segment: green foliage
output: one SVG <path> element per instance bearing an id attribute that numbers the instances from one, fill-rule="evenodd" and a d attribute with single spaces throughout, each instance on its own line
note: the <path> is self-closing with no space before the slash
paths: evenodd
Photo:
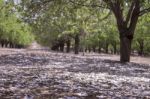
<path id="1" fill-rule="evenodd" d="M 0 16 L 0 40 L 7 40 L 9 42 L 16 44 L 23 45 L 27 45 L 31 43 L 33 41 L 34 37 L 31 33 L 31 29 L 28 25 L 28 24 L 22 22 L 22 21 L 19 17 L 19 13 L 17 13 L 15 8 L 14 8 L 13 4 L 8 2 L 9 3 L 5 3 L 5 2 L 1 0 L 0 5 L 1 8 L 0 13 L 1 13 Z"/>
<path id="2" fill-rule="evenodd" d="M 135 50 L 139 51 L 140 50 L 140 46 L 143 46 L 144 48 L 144 52 L 146 53 L 150 53 L 150 31 L 149 33 L 150 29 L 149 26 L 150 28 L 150 14 L 147 14 L 145 15 L 139 19 L 139 21 L 137 27 L 135 36 L 134 41 L 134 45 L 133 46 Z"/>
<path id="3" fill-rule="evenodd" d="M 80 34 L 81 44 L 81 46 L 88 47 L 96 46 L 98 48 L 99 46 L 105 49 L 105 46 L 108 45 L 112 48 L 113 46 L 114 50 L 117 45 L 117 49 L 118 51 L 119 41 L 119 36 L 118 29 L 116 23 L 115 16 L 112 16 L 112 10 L 109 4 L 110 0 L 37 0 L 39 1 L 33 0 L 22 0 L 20 8 L 23 14 L 23 19 L 32 25 L 33 31 L 36 35 L 37 40 L 41 43 L 45 45 L 50 45 L 58 39 L 63 37 L 66 38 L 66 35 L 72 38 L 74 38 L 76 34 Z M 149 46 L 150 45 L 148 42 L 150 41 L 148 36 L 149 32 L 148 26 L 145 25 L 148 24 L 149 17 L 145 18 L 141 17 L 142 21 L 140 21 L 137 27 L 137 29 L 135 35 L 134 45 L 137 47 L 136 44 L 138 40 L 144 38 L 145 45 Z M 127 21 L 126 23 L 128 28 L 131 23 L 132 14 L 128 16 L 128 12 L 132 4 L 131 0 L 114 0 L 113 3 L 115 4 L 116 1 L 118 1 L 120 5 L 119 8 L 123 10 L 122 19 Z M 150 4 L 149 5 L 148 0 L 143 1 L 143 0 L 140 1 L 140 6 L 141 14 L 146 13 L 144 9 L 148 8 Z M 145 49 L 146 51 L 150 48 L 146 47 Z M 138 50 L 138 48 L 135 49 Z M 122 21 L 121 24 L 123 23 Z"/>

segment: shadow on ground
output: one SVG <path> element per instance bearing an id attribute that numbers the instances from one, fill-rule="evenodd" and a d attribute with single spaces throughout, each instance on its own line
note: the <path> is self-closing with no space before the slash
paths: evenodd
<path id="1" fill-rule="evenodd" d="M 20 98 L 29 99 L 75 99 L 110 99 L 114 98 L 114 99 L 118 98 L 129 99 L 145 98 L 146 99 L 150 98 L 150 66 L 145 64 L 128 63 L 122 64 L 116 61 L 106 60 L 96 57 L 83 57 L 66 54 L 58 53 L 44 53 L 40 54 L 34 53 L 16 53 L 18 54 L 2 55 L 0 57 L 0 98 L 3 99 L 7 98 L 16 99 L 22 99 Z"/>

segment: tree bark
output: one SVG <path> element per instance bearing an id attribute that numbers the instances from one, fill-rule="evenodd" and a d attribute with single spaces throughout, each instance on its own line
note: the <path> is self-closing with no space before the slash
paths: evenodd
<path id="1" fill-rule="evenodd" d="M 101 53 L 101 46 L 102 48 L 101 43 L 99 40 L 99 45 L 98 52 Z"/>
<path id="2" fill-rule="evenodd" d="M 120 61 L 123 62 L 130 62 L 131 46 L 132 40 L 132 38 L 125 36 L 124 37 L 120 37 Z"/>
<path id="3" fill-rule="evenodd" d="M 79 34 L 76 34 L 75 39 L 75 49 L 74 47 L 75 54 L 78 54 L 79 52 L 79 45 L 80 39 L 79 38 Z"/>
<path id="4" fill-rule="evenodd" d="M 91 48 L 89 47 L 88 46 L 89 54 L 91 52 Z"/>
<path id="5" fill-rule="evenodd" d="M 96 52 L 96 46 L 91 47 L 93 48 L 93 52 Z"/>
<path id="6" fill-rule="evenodd" d="M 105 53 L 109 54 L 108 53 L 108 49 L 109 45 L 110 44 L 106 43 L 105 48 Z"/>
<path id="7" fill-rule="evenodd" d="M 144 42 L 145 41 L 141 40 L 139 42 L 138 40 L 140 51 L 139 49 L 139 54 L 141 57 L 144 53 Z"/>
<path id="8" fill-rule="evenodd" d="M 60 51 L 63 52 L 64 52 L 64 42 L 61 42 L 60 45 Z"/>
<path id="9" fill-rule="evenodd" d="M 117 52 L 117 47 L 118 46 L 114 45 L 114 54 L 118 53 Z"/>
<path id="10" fill-rule="evenodd" d="M 120 61 L 123 62 L 128 62 L 130 61 L 131 45 L 133 37 L 137 22 L 139 17 L 140 9 L 140 0 L 132 0 L 131 2 L 131 6 L 130 6 L 128 11 L 127 12 L 127 16 L 124 16 L 123 14 L 124 8 L 120 5 L 122 5 L 122 2 L 119 0 L 104 0 L 110 8 L 112 11 L 115 17 L 117 22 L 117 26 L 120 34 Z"/>
<path id="11" fill-rule="evenodd" d="M 115 41 L 112 45 L 113 47 L 113 54 L 116 54 L 117 52 L 117 45 Z"/>
<path id="12" fill-rule="evenodd" d="M 1 40 L 1 43 L 2 49 L 5 45 L 5 41 L 3 40 Z"/>
<path id="13" fill-rule="evenodd" d="M 99 53 L 101 53 L 101 47 L 99 47 L 98 50 Z"/>
<path id="14" fill-rule="evenodd" d="M 69 53 L 70 51 L 70 45 L 71 41 L 69 40 L 67 40 L 66 45 L 67 45 L 67 49 L 66 52 Z"/>

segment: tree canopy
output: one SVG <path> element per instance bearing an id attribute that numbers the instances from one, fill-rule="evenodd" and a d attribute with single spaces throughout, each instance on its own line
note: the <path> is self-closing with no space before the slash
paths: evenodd
<path id="1" fill-rule="evenodd" d="M 0 9 L 0 11 L 1 15 L 0 13 L 0 40 L 3 47 L 4 43 L 6 47 L 8 44 L 12 47 L 14 47 L 18 45 L 25 46 L 31 43 L 32 42 L 34 37 L 33 36 L 31 33 L 31 28 L 28 24 L 23 22 L 20 17 L 18 11 L 17 13 L 17 9 L 14 8 L 14 4 L 13 3 L 8 1 L 9 2 L 6 2 L 2 0 L 0 2 L 1 11 Z"/>

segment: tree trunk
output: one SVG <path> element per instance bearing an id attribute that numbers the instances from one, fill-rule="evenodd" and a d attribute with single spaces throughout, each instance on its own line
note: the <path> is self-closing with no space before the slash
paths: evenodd
<path id="1" fill-rule="evenodd" d="M 78 54 L 79 52 L 79 45 L 80 39 L 79 38 L 79 34 L 76 34 L 75 39 L 75 46 L 74 51 L 75 49 L 75 54 Z"/>
<path id="2" fill-rule="evenodd" d="M 117 52 L 117 48 L 115 44 L 114 46 L 114 54 L 118 53 Z"/>
<path id="3" fill-rule="evenodd" d="M 108 55 L 108 48 L 109 44 L 107 43 L 106 42 L 105 51 Z"/>
<path id="4" fill-rule="evenodd" d="M 98 52 L 101 53 L 101 47 L 99 45 Z"/>
<path id="5" fill-rule="evenodd" d="M 99 45 L 98 52 L 101 53 L 101 46 L 102 48 L 101 43 L 99 40 Z"/>
<path id="6" fill-rule="evenodd" d="M 137 41 L 139 42 L 139 46 L 140 50 L 139 49 L 139 54 L 141 57 L 144 53 L 144 41 L 143 40 L 139 40 L 141 41 Z"/>
<path id="7" fill-rule="evenodd" d="M 132 38 L 125 36 L 124 37 L 120 37 L 120 61 L 123 62 L 130 62 L 131 46 L 132 40 Z"/>
<path id="8" fill-rule="evenodd" d="M 88 46 L 89 54 L 91 52 L 91 48 L 89 47 Z"/>
<path id="9" fill-rule="evenodd" d="M 3 49 L 4 46 L 4 43 L 2 41 L 1 45 Z"/>
<path id="10" fill-rule="evenodd" d="M 96 52 L 96 46 L 91 47 L 93 48 L 93 52 Z"/>
<path id="11" fill-rule="evenodd" d="M 69 53 L 70 51 L 70 42 L 71 44 L 70 40 L 67 40 L 66 45 L 67 45 L 67 49 L 66 52 Z"/>
<path id="12" fill-rule="evenodd" d="M 2 49 L 5 45 L 5 41 L 3 40 L 1 40 L 1 43 Z"/>
<path id="13" fill-rule="evenodd" d="M 86 46 L 85 51 L 86 53 L 88 50 Z"/>
<path id="14" fill-rule="evenodd" d="M 115 43 L 111 46 L 113 46 L 114 52 L 112 53 L 116 54 L 117 52 L 117 44 Z"/>
<path id="15" fill-rule="evenodd" d="M 63 52 L 64 52 L 64 42 L 61 42 L 60 45 L 60 51 Z"/>

